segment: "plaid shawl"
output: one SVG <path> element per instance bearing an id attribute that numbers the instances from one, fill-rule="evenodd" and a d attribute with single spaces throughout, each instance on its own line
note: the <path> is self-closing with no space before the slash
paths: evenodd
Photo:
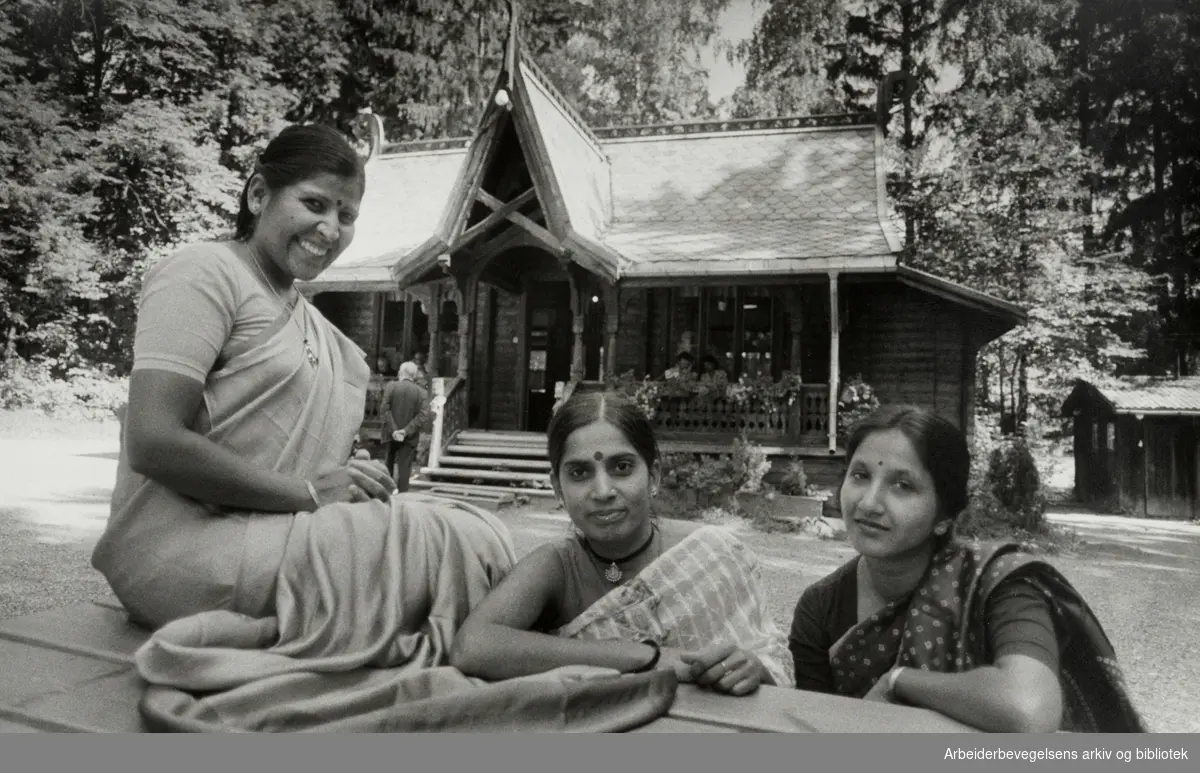
<path id="1" fill-rule="evenodd" d="M 785 639 L 768 613 L 757 557 L 746 546 L 724 530 L 714 527 L 701 527 L 676 544 L 626 584 L 611 591 L 569 623 L 553 632 L 567 638 L 640 640 L 651 639 L 663 646 L 695 651 L 725 640 L 757 655 L 777 686 L 794 685 L 792 660 Z"/>
<path id="2" fill-rule="evenodd" d="M 990 661 L 984 612 L 989 595 L 1007 578 L 1018 577 L 1042 592 L 1049 599 L 1060 649 L 1059 677 L 1065 702 L 1061 730 L 1080 732 L 1147 732 L 1131 701 L 1112 645 L 1095 615 L 1071 584 L 1049 564 L 1023 552 L 1015 544 L 966 545 L 950 542 L 935 555 L 924 579 L 910 598 L 892 603 L 853 628 L 829 649 L 836 693 L 862 698 L 894 665 L 947 672 L 962 672 Z"/>

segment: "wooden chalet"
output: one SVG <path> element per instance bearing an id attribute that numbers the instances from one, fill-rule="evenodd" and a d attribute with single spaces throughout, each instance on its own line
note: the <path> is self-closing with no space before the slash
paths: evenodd
<path id="1" fill-rule="evenodd" d="M 719 451 L 743 431 L 774 455 L 801 454 L 812 475 L 838 463 L 837 398 L 845 378 L 860 375 L 883 401 L 907 401 L 935 409 L 970 430 L 973 415 L 975 358 L 980 348 L 1024 320 L 1024 311 L 1014 305 L 898 264 L 899 241 L 891 225 L 885 193 L 880 122 L 873 113 L 591 129 L 515 42 L 473 137 L 389 144 L 375 120 L 366 191 L 353 244 L 324 275 L 304 288 L 320 309 L 370 353 L 399 360 L 423 350 L 439 407 L 427 471 L 430 479 L 545 481 L 544 433 L 557 397 L 625 372 L 659 378 L 681 351 L 714 356 L 730 379 L 797 376 L 804 386 L 776 411 L 750 410 L 725 401 L 665 400 L 657 421 L 666 450 Z"/>
<path id="2" fill-rule="evenodd" d="M 1102 387 L 1080 379 L 1062 406 L 1062 413 L 1073 420 L 1076 499 L 1101 511 L 1122 512 L 1140 517 L 1191 520 L 1200 519 L 1200 377 L 1126 377 Z"/>

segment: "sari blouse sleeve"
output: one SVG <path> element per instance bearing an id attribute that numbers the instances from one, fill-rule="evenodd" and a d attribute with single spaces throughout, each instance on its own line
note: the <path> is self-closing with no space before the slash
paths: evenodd
<path id="1" fill-rule="evenodd" d="M 140 300 L 134 346 L 133 370 L 148 369 L 165 370 L 202 382 L 206 380 L 232 333 L 238 305 L 236 282 L 215 254 L 200 248 L 190 248 L 165 258 L 147 273 Z"/>
<path id="2" fill-rule="evenodd" d="M 828 651 L 834 642 L 830 637 L 828 620 L 833 596 L 829 587 L 821 582 L 806 589 L 802 594 L 796 606 L 788 639 L 788 646 L 793 659 L 796 689 L 832 693 L 834 689 L 832 668 Z"/>
<path id="3" fill-rule="evenodd" d="M 990 595 L 985 608 L 988 631 L 989 647 L 994 661 L 1007 654 L 1022 654 L 1035 659 L 1057 673 L 1059 662 L 1059 645 L 1049 605 L 1039 590 L 1019 577 L 1013 577 L 1003 581 Z"/>

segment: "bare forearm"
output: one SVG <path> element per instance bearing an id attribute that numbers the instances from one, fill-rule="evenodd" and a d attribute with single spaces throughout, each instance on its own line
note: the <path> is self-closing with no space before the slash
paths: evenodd
<path id="1" fill-rule="evenodd" d="M 183 430 L 151 441 L 143 441 L 143 448 L 130 455 L 136 471 L 181 494 L 207 503 L 252 511 L 279 512 L 295 512 L 315 508 L 304 479 L 262 468 L 250 463 L 243 457 L 194 432 Z"/>
<path id="2" fill-rule="evenodd" d="M 1061 704 L 1036 690 L 1017 690 L 1009 676 L 996 666 L 984 666 L 966 672 L 958 673 L 942 673 L 909 668 L 902 671 L 895 682 L 895 697 L 902 702 L 930 709 L 988 732 L 1053 732 L 1059 728 Z"/>
<path id="3" fill-rule="evenodd" d="M 611 668 L 624 672 L 634 671 L 648 663 L 653 655 L 653 647 L 635 642 L 576 640 L 496 625 L 482 625 L 471 629 L 462 629 L 452 654 L 451 664 L 465 673 L 491 680 L 508 679 L 540 673 L 563 666 L 584 665 Z"/>

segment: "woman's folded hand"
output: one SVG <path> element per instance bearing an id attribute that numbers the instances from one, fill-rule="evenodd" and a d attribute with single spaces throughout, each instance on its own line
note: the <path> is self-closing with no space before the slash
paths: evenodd
<path id="1" fill-rule="evenodd" d="M 322 505 L 334 502 L 358 502 L 376 499 L 387 502 L 396 490 L 396 485 L 383 464 L 375 460 L 352 459 L 348 464 L 313 481 L 314 488 Z"/>
<path id="2" fill-rule="evenodd" d="M 683 653 L 683 659 L 691 668 L 692 680 L 697 684 L 731 695 L 745 695 L 756 691 L 763 681 L 766 674 L 765 668 L 757 656 L 729 642 L 712 646 L 702 651 Z"/>

